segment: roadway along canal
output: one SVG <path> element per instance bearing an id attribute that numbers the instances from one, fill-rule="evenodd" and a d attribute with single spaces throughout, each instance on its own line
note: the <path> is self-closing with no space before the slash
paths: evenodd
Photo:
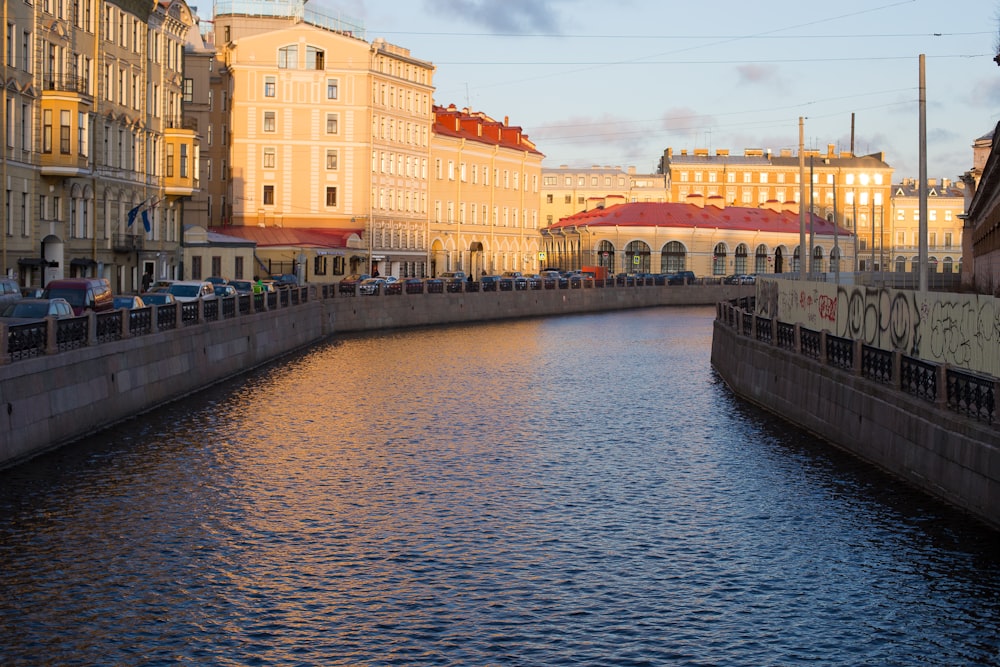
<path id="1" fill-rule="evenodd" d="M 0 473 L 0 653 L 3 664 L 642 665 L 921 665 L 996 664 L 1000 659 L 1000 536 L 732 397 L 708 365 L 713 308 L 659 308 L 338 338 L 305 353 L 139 418 L 77 445 Z"/>

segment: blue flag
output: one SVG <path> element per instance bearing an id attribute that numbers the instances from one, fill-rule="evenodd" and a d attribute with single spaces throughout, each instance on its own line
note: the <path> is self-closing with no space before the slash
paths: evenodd
<path id="1" fill-rule="evenodd" d="M 138 215 L 141 205 L 141 204 L 135 207 L 128 212 L 127 217 L 127 227 L 131 227 L 133 224 L 137 215 Z"/>
<path id="2" fill-rule="evenodd" d="M 148 234 L 151 230 L 151 224 L 149 218 L 149 213 L 148 209 L 142 211 L 142 218 L 144 229 Z"/>

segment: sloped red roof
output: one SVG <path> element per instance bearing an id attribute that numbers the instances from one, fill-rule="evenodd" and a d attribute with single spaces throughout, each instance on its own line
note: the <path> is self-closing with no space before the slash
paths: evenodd
<path id="1" fill-rule="evenodd" d="M 639 202 L 621 204 L 574 214 L 553 224 L 549 228 L 612 226 L 629 227 L 644 226 L 694 228 L 714 228 L 732 230 L 795 233 L 800 232 L 799 213 L 760 208 L 701 206 L 684 203 L 669 203 Z M 834 224 L 819 216 L 813 215 L 812 228 L 815 234 L 833 236 Z M 837 234 L 849 236 L 853 233 L 841 226 Z M 810 222 L 807 216 L 806 223 L 808 229 Z"/>
<path id="2" fill-rule="evenodd" d="M 471 142 L 523 151 L 538 155 L 543 155 L 519 125 L 509 125 L 507 121 L 499 122 L 481 113 L 455 109 L 454 105 L 444 107 L 435 105 L 433 109 L 436 118 L 431 130 L 437 135 L 458 138 Z"/>
<path id="3" fill-rule="evenodd" d="M 362 237 L 364 228 L 348 229 L 320 228 L 264 227 L 233 225 L 234 226 L 210 227 L 207 231 L 242 238 L 254 241 L 258 247 L 284 247 L 345 248 L 351 235 Z"/>

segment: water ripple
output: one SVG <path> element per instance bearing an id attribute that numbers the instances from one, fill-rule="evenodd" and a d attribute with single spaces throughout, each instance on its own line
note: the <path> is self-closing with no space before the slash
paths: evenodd
<path id="1" fill-rule="evenodd" d="M 63 451 L 0 474 L 0 646 L 4 664 L 435 665 L 987 665 L 1000 663 L 1000 541 L 996 534 L 733 398 L 708 367 L 712 309 L 665 309 L 346 337 L 161 410 Z"/>

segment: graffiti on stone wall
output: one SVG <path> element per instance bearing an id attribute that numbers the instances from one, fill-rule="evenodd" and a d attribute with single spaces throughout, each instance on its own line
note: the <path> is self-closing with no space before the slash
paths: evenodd
<path id="1" fill-rule="evenodd" d="M 827 331 L 841 337 L 862 340 L 865 344 L 887 350 L 900 350 L 909 356 L 963 368 L 1000 377 L 1000 306 L 994 297 L 982 295 L 931 293 L 862 286 L 775 280 L 758 282 L 758 297 L 764 296 L 764 303 L 758 300 L 758 314 L 820 331 Z"/>

